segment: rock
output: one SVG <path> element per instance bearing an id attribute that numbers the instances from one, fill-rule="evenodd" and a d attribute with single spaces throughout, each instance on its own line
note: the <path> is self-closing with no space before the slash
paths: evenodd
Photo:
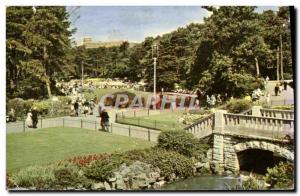
<path id="1" fill-rule="evenodd" d="M 116 177 L 112 177 L 107 180 L 110 182 L 115 182 L 116 181 Z"/>
<path id="2" fill-rule="evenodd" d="M 149 177 L 154 179 L 158 179 L 160 176 L 161 175 L 157 172 L 151 172 L 150 174 L 149 172 Z"/>
<path id="3" fill-rule="evenodd" d="M 233 174 L 230 170 L 226 170 L 225 173 L 225 175 L 232 175 Z"/>
<path id="4" fill-rule="evenodd" d="M 198 162 L 194 164 L 195 168 L 197 169 L 203 167 L 204 164 L 203 164 L 199 162 Z"/>
<path id="5" fill-rule="evenodd" d="M 116 189 L 119 190 L 125 190 L 126 189 L 126 185 L 122 179 L 117 179 L 116 184 Z"/>
<path id="6" fill-rule="evenodd" d="M 160 177 L 156 180 L 160 181 L 164 181 L 165 179 L 165 177 Z"/>
<path id="7" fill-rule="evenodd" d="M 104 184 L 105 190 L 111 190 L 111 188 L 108 182 L 105 181 Z"/>
<path id="8" fill-rule="evenodd" d="M 111 190 L 115 190 L 116 186 L 116 182 L 111 182 Z"/>
<path id="9" fill-rule="evenodd" d="M 92 189 L 95 190 L 101 190 L 105 189 L 104 183 L 100 182 L 99 183 L 95 183 L 92 185 Z"/>
<path id="10" fill-rule="evenodd" d="M 165 181 L 157 181 L 159 182 L 155 182 L 153 185 L 153 188 L 156 189 L 160 188 L 162 186 L 167 182 Z"/>

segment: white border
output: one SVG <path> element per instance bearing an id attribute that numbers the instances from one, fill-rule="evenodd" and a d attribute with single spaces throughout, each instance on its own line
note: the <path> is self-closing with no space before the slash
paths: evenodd
<path id="1" fill-rule="evenodd" d="M 0 109 L 1 123 L 1 137 L 0 144 L 2 145 L 0 148 L 0 166 L 1 164 L 0 173 L 0 192 L 4 194 L 4 195 L 8 195 L 8 193 L 5 189 L 5 178 L 6 170 L 5 166 L 6 158 L 5 154 L 6 152 L 5 137 L 6 139 L 5 116 L 5 66 L 5 17 L 5 7 L 9 5 L 66 5 L 71 6 L 76 5 L 80 6 L 87 5 L 179 5 L 217 5 L 215 6 L 224 5 L 244 5 L 267 6 L 283 6 L 292 5 L 296 7 L 296 9 L 299 8 L 300 0 L 238 0 L 208 0 L 204 1 L 190 0 L 164 0 L 166 1 L 158 0 L 100 0 L 50 0 L 22 0 L 16 1 L 8 0 L 5 2 L 2 0 L 0 3 L 0 41 L 1 45 L 0 50 L 1 67 L 0 76 L 1 80 L 0 85 L 0 89 L 1 93 L 0 100 L 1 105 Z M 299 190 L 299 179 L 297 175 L 297 186 Z M 296 20 L 297 24 L 296 26 L 299 27 L 299 20 L 300 19 Z M 157 195 L 162 195 L 167 193 L 154 193 Z M 296 75 L 298 76 L 297 81 L 299 77 L 299 67 Z M 79 193 L 77 194 L 84 195 L 91 193 Z M 297 57 L 299 57 L 299 50 L 297 50 Z M 37 195 L 42 195 L 46 193 L 37 193 Z M 66 194 L 64 193 L 56 193 L 59 195 Z M 110 195 L 114 195 L 118 193 L 110 193 Z M 299 141 L 299 132 L 298 134 L 297 141 Z M 298 117 L 296 122 L 300 122 Z M 208 194 L 206 193 L 200 193 L 195 194 Z M 297 164 L 297 170 L 300 169 Z M 173 192 L 175 193 L 170 194 L 182 194 Z M 137 193 L 140 195 L 145 193 Z M 284 195 L 287 193 L 279 193 Z M 259 193 L 260 195 L 264 193 Z M 296 16 L 297 18 L 297 11 Z M 297 103 L 298 106 L 298 100 Z"/>

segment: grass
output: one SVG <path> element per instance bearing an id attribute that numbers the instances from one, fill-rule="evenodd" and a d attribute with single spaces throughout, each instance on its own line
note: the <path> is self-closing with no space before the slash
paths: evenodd
<path id="1" fill-rule="evenodd" d="M 178 122 L 178 118 L 184 113 L 179 111 L 177 112 L 172 112 L 164 111 L 159 114 L 141 117 L 125 117 L 124 119 L 120 118 L 118 120 L 119 123 L 134 125 L 135 125 L 148 128 L 152 128 L 162 130 L 178 129 L 182 129 L 187 125 L 181 124 L 183 123 Z"/>
<path id="2" fill-rule="evenodd" d="M 154 145 L 153 143 L 138 139 L 122 136 L 114 135 L 104 132 L 87 130 L 78 128 L 63 128 L 57 127 L 55 128 L 50 128 L 40 129 L 33 132 L 21 133 L 15 133 L 7 134 L 6 142 L 7 144 L 7 170 L 9 173 L 18 171 L 19 169 L 34 165 L 45 164 L 67 159 L 75 156 L 107 152 L 108 153 L 118 151 L 126 151 L 132 149 L 143 148 L 147 148 Z"/>

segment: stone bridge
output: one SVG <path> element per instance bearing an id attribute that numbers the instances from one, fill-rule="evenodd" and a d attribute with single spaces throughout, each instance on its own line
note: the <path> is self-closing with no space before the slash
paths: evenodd
<path id="1" fill-rule="evenodd" d="M 213 114 L 193 124 L 186 128 L 186 131 L 194 134 L 198 138 L 210 138 L 212 141 L 212 147 L 208 154 L 212 164 L 216 172 L 221 173 L 228 171 L 235 173 L 239 172 L 241 170 L 252 171 L 258 173 L 265 173 L 267 167 L 271 167 L 283 160 L 294 161 L 294 146 L 293 142 L 294 134 L 294 115 L 293 111 L 277 110 L 264 109 L 258 106 L 254 106 L 252 109 L 242 114 L 230 114 L 223 110 L 218 110 Z"/>

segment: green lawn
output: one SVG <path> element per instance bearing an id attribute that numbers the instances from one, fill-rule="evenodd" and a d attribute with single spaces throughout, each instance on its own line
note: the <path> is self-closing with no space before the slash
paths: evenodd
<path id="1" fill-rule="evenodd" d="M 94 131 L 77 128 L 46 128 L 30 132 L 24 133 L 15 133 L 7 134 L 7 172 L 14 172 L 21 168 L 27 167 L 33 165 L 44 164 L 67 159 L 79 155 L 84 155 L 98 153 L 121 151 L 125 151 L 138 148 L 147 148 L 155 144 L 147 141 L 123 136 L 114 135 L 109 133 L 98 131 Z"/>
<path id="2" fill-rule="evenodd" d="M 178 122 L 178 118 L 184 113 L 180 111 L 174 112 L 165 111 L 158 114 L 142 117 L 127 117 L 123 119 L 119 118 L 117 122 L 127 124 L 136 125 L 148 128 L 155 128 L 161 130 L 179 129 L 183 129 L 186 125 L 183 124 Z"/>

